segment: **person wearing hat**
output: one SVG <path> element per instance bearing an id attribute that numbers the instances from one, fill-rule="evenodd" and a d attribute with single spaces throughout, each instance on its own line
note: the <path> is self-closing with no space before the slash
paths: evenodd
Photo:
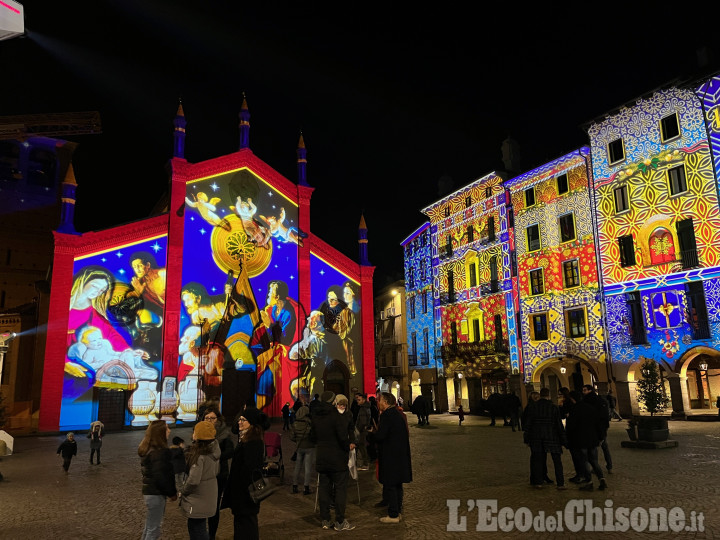
<path id="1" fill-rule="evenodd" d="M 333 528 L 338 531 L 351 530 L 355 528 L 345 517 L 348 478 L 349 474 L 348 465 L 349 451 L 355 447 L 349 436 L 348 421 L 352 416 L 348 413 L 348 418 L 344 418 L 334 405 L 336 397 L 332 391 L 324 391 L 321 395 L 319 402 L 313 411 L 313 424 L 317 441 L 316 468 L 320 479 L 318 487 L 319 503 L 323 529 Z M 335 524 L 331 520 L 330 507 L 333 490 L 335 494 Z M 344 404 L 347 406 L 347 397 Z"/>
<path id="2" fill-rule="evenodd" d="M 188 474 L 187 478 L 180 490 L 180 509 L 187 519 L 188 532 L 190 540 L 206 540 L 208 536 L 207 519 L 215 514 L 217 507 L 218 490 L 216 477 L 219 471 L 220 448 L 216 440 L 216 431 L 214 425 L 209 421 L 200 421 L 195 426 L 193 433 L 193 443 L 186 455 Z"/>
<path id="3" fill-rule="evenodd" d="M 262 474 L 265 451 L 263 426 L 266 425 L 266 415 L 253 407 L 246 407 L 242 414 L 237 419 L 239 442 L 234 451 L 228 480 L 221 504 L 221 508 L 231 508 L 234 518 L 234 539 L 259 540 L 258 516 L 260 504 L 252 501 L 247 487 L 253 482 L 253 475 Z"/>
<path id="4" fill-rule="evenodd" d="M 352 415 L 348 410 L 349 400 L 344 394 L 337 394 L 334 401 L 337 411 L 341 414 L 341 418 L 347 423 L 347 429 L 350 442 L 357 445 L 357 437 Z"/>

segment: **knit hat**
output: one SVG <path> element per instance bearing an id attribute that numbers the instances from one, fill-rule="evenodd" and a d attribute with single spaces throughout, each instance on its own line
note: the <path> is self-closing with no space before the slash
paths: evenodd
<path id="1" fill-rule="evenodd" d="M 348 403 L 348 399 L 345 395 L 341 394 L 337 394 L 335 398 L 335 405 L 344 405 L 347 407 Z"/>
<path id="2" fill-rule="evenodd" d="M 248 407 L 243 411 L 242 415 L 247 421 L 251 425 L 260 425 L 261 421 L 261 413 L 257 408 L 253 407 Z"/>
<path id="3" fill-rule="evenodd" d="M 327 390 L 322 393 L 321 397 L 321 401 L 329 403 L 333 403 L 335 399 L 335 393 L 331 391 Z"/>
<path id="4" fill-rule="evenodd" d="M 215 428 L 211 422 L 207 421 L 201 421 L 196 424 L 193 433 L 193 439 L 197 441 L 202 440 L 212 440 L 215 438 L 216 432 Z"/>

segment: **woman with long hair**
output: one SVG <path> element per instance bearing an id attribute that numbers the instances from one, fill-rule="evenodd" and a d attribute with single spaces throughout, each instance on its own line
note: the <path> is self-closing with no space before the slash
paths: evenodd
<path id="1" fill-rule="evenodd" d="M 187 520 L 188 531 L 190 540 L 208 540 L 207 518 L 213 517 L 217 509 L 218 492 L 216 479 L 219 469 L 220 449 L 215 439 L 216 431 L 212 422 L 206 421 L 196 423 L 193 434 L 193 443 L 186 455 L 187 460 L 188 476 L 180 491 L 180 507 Z"/>
<path id="2" fill-rule="evenodd" d="M 260 505 L 250 498 L 248 487 L 261 471 L 263 465 L 265 449 L 263 425 L 265 425 L 264 413 L 253 407 L 247 407 L 238 418 L 238 425 L 240 440 L 234 452 L 228 480 L 223 497 L 221 508 L 231 508 L 234 518 L 234 539 L 259 540 L 258 515 Z"/>
<path id="3" fill-rule="evenodd" d="M 146 521 L 141 540 L 154 540 L 160 538 L 162 534 L 162 526 L 166 502 L 166 497 L 175 502 L 177 495 L 171 453 L 167 443 L 170 430 L 165 421 L 161 420 L 155 420 L 148 425 L 145 435 L 138 449 L 138 454 L 141 458 L 142 483 L 143 481 L 142 491 L 147 509 Z"/>

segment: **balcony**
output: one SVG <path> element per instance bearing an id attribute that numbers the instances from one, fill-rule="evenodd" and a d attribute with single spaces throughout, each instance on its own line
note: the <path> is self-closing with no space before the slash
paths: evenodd
<path id="1" fill-rule="evenodd" d="M 445 292 L 447 293 L 441 293 L 439 296 L 439 303 L 440 305 L 444 305 L 456 302 L 456 297 L 455 292 L 451 293 Z"/>
<path id="2" fill-rule="evenodd" d="M 499 292 L 499 283 L 497 279 L 493 280 L 490 280 L 490 282 L 482 284 L 480 287 L 480 294 L 483 296 Z"/>
<path id="3" fill-rule="evenodd" d="M 418 356 L 417 354 L 419 365 L 425 365 L 423 366 L 429 365 L 429 357 L 428 353 L 420 353 Z"/>
<path id="4" fill-rule="evenodd" d="M 698 253 L 696 248 L 689 250 L 682 250 L 680 251 L 682 267 L 684 269 L 692 268 L 700 266 Z"/>
<path id="5" fill-rule="evenodd" d="M 418 361 L 418 355 L 414 354 L 408 354 L 408 365 L 411 366 L 416 366 Z"/>
<path id="6" fill-rule="evenodd" d="M 507 340 L 487 340 L 469 343 L 462 343 L 443 345 L 441 348 L 443 360 L 450 360 L 454 358 L 459 358 L 464 361 L 471 360 L 476 358 L 498 354 L 507 354 L 509 351 L 509 344 Z"/>

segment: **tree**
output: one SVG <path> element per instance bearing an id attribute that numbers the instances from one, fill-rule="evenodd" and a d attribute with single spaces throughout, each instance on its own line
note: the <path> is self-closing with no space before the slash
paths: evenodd
<path id="1" fill-rule="evenodd" d="M 640 401 L 644 402 L 645 407 L 651 416 L 664 410 L 669 405 L 669 400 L 665 395 L 663 387 L 659 375 L 657 363 L 653 359 L 648 359 L 641 365 L 641 371 L 643 378 L 637 382 L 637 391 Z"/>

